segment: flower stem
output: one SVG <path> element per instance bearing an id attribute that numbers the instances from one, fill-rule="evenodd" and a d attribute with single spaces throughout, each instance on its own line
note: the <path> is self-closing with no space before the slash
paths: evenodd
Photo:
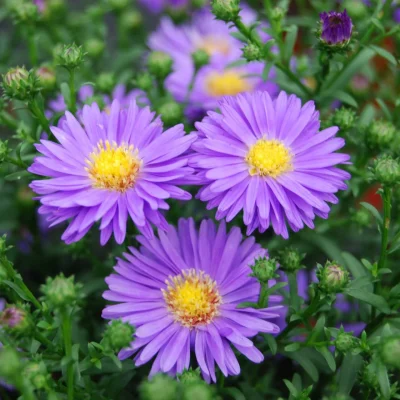
<path id="1" fill-rule="evenodd" d="M 258 308 L 264 308 L 268 307 L 268 283 L 264 283 L 260 285 L 262 286 L 261 287 L 258 304 Z"/>
<path id="2" fill-rule="evenodd" d="M 299 297 L 298 294 L 298 290 L 297 277 L 295 272 L 289 272 L 288 275 L 289 290 L 290 296 L 290 304 L 292 308 L 296 311 L 298 311 L 300 307 Z"/>
<path id="3" fill-rule="evenodd" d="M 64 311 L 62 315 L 62 326 L 64 343 L 65 351 L 65 355 L 68 359 L 67 370 L 67 400 L 74 400 L 74 373 L 72 359 L 72 332 L 71 317 L 67 311 Z"/>
<path id="4" fill-rule="evenodd" d="M 76 105 L 76 98 L 75 79 L 75 69 L 70 69 L 69 72 L 69 85 L 70 93 L 69 111 L 74 114 L 76 111 L 77 110 Z"/>
<path id="5" fill-rule="evenodd" d="M 30 103 L 29 101 L 28 107 L 33 115 L 37 118 L 40 124 L 46 133 L 51 137 L 52 133 L 50 129 L 49 123 L 44 113 L 43 107 L 41 106 L 36 98 L 34 98 Z"/>
<path id="6" fill-rule="evenodd" d="M 389 231 L 391 219 L 391 209 L 392 189 L 387 187 L 383 188 L 383 198 L 384 214 L 382 230 L 381 245 L 381 249 L 380 256 L 378 264 L 378 270 L 386 267 L 388 251 L 388 241 Z"/>
<path id="7" fill-rule="evenodd" d="M 33 27 L 32 28 L 28 30 L 27 38 L 28 44 L 28 49 L 30 61 L 32 67 L 36 67 L 38 64 L 38 54 L 36 42 L 36 35 L 35 35 Z"/>

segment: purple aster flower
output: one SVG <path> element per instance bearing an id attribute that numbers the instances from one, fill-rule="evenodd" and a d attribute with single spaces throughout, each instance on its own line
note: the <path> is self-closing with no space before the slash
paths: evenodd
<path id="1" fill-rule="evenodd" d="M 348 43 L 351 37 L 352 33 L 353 24 L 351 19 L 348 15 L 346 10 L 343 12 L 338 12 L 334 11 L 326 12 L 320 14 L 321 28 L 321 39 L 325 42 L 330 45 L 339 45 L 343 44 Z"/>
<path id="2" fill-rule="evenodd" d="M 399 7 L 395 9 L 393 17 L 395 22 L 398 23 L 400 23 L 400 7 Z"/>
<path id="3" fill-rule="evenodd" d="M 126 234 L 126 225 L 129 216 L 141 232 L 147 237 L 152 237 L 153 233 L 151 224 L 166 230 L 168 226 L 160 210 L 168 209 L 167 198 L 186 200 L 191 198 L 189 193 L 176 186 L 187 183 L 194 170 L 187 166 L 188 156 L 184 155 L 196 138 L 195 134 L 185 135 L 182 123 L 163 133 L 162 123 L 159 117 L 155 118 L 149 107 L 139 108 L 133 100 L 128 109 L 123 108 L 116 99 L 112 104 L 109 114 L 101 112 L 97 104 L 85 105 L 82 110 L 81 118 L 82 124 L 68 111 L 61 120 L 58 127 L 50 127 L 59 144 L 44 139 L 35 147 L 43 155 L 36 158 L 28 171 L 51 179 L 33 181 L 30 186 L 39 196 L 42 205 L 39 209 L 40 213 L 47 214 L 52 226 L 70 219 L 69 225 L 61 238 L 68 244 L 80 240 L 96 221 L 100 221 L 101 245 L 105 244 L 113 233 L 117 242 L 122 243 Z"/>
<path id="4" fill-rule="evenodd" d="M 187 0 L 139 0 L 140 3 L 147 8 L 150 12 L 155 13 L 159 13 L 166 9 L 177 10 L 185 8 L 188 5 L 189 1 Z"/>
<path id="5" fill-rule="evenodd" d="M 33 5 L 34 3 L 37 7 L 40 13 L 43 13 L 45 11 L 46 7 L 46 1 L 44 0 L 33 0 Z"/>
<path id="6" fill-rule="evenodd" d="M 264 63 L 260 62 L 245 62 L 242 66 L 230 67 L 226 61 L 220 59 L 212 64 L 201 67 L 196 76 L 189 97 L 188 96 L 194 72 L 194 68 L 191 62 L 182 61 L 177 63 L 175 70 L 166 80 L 166 86 L 168 90 L 178 102 L 184 103 L 188 100 L 189 110 L 200 110 L 204 111 L 213 110 L 218 106 L 218 102 L 222 97 L 234 95 L 245 92 L 251 92 L 257 90 L 265 90 L 269 92 L 271 96 L 275 96 L 278 91 L 278 86 L 272 81 L 275 76 L 275 70 L 271 68 L 267 82 L 263 80 L 262 75 L 264 68 Z"/>
<path id="7" fill-rule="evenodd" d="M 217 227 L 212 221 L 203 220 L 198 232 L 193 220 L 180 219 L 177 229 L 170 225 L 167 232 L 159 231 L 159 238 L 147 239 L 139 235 L 137 239 L 142 246 L 139 250 L 130 247 L 131 254 L 124 254 L 126 260 L 119 259 L 115 269 L 116 273 L 106 279 L 110 289 L 102 295 L 106 299 L 120 304 L 105 307 L 102 316 L 107 319 L 122 319 L 136 326 L 135 340 L 131 343 L 131 348 L 122 350 L 119 355 L 120 359 L 125 359 L 135 354 L 135 364 L 139 366 L 155 358 L 150 376 L 160 371 L 175 375 L 190 367 L 191 350 L 195 352 L 195 357 L 206 380 L 216 381 L 215 362 L 224 375 L 236 375 L 240 373 L 240 367 L 231 346 L 257 364 L 263 360 L 263 355 L 248 338 L 260 332 L 278 333 L 280 328 L 267 320 L 278 317 L 280 306 L 262 309 L 237 308 L 238 304 L 247 301 L 257 301 L 261 287 L 256 279 L 249 276 L 251 272 L 250 266 L 257 257 L 266 255 L 267 251 L 254 241 L 253 236 L 243 241 L 240 229 L 234 226 L 228 233 L 224 222 Z M 280 302 L 280 296 L 270 296 L 269 301 L 275 303 Z"/>
<path id="8" fill-rule="evenodd" d="M 337 203 L 336 191 L 348 188 L 344 181 L 350 178 L 350 174 L 334 166 L 348 162 L 350 157 L 345 154 L 333 153 L 345 145 L 343 138 L 334 138 L 339 128 L 331 127 L 319 132 L 319 114 L 315 109 L 314 102 L 310 101 L 303 106 L 300 99 L 294 95 L 289 96 L 283 91 L 274 101 L 266 91 L 243 94 L 225 98 L 218 103 L 221 113 L 209 112 L 202 122 L 195 123 L 200 139 L 191 147 L 198 153 L 191 157 L 190 164 L 199 170 L 199 177 L 204 185 L 197 194 L 199 199 L 208 202 L 207 209 L 218 208 L 215 218 L 230 221 L 243 209 L 248 235 L 257 228 L 263 233 L 271 224 L 276 234 L 288 238 L 287 222 L 294 231 L 302 229 L 305 225 L 313 229 L 313 219 L 317 216 L 327 219 L 330 208 L 326 202 Z"/>

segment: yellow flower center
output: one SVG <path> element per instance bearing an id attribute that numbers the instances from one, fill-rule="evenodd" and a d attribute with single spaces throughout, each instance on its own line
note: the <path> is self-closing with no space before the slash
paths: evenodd
<path id="1" fill-rule="evenodd" d="M 197 271 L 193 269 L 184 270 L 179 276 L 171 277 L 166 281 L 167 285 L 167 289 L 162 291 L 168 310 L 173 316 L 176 321 L 191 329 L 199 325 L 209 324 L 215 317 L 219 315 L 219 306 L 223 303 L 216 286 L 216 282 L 207 274 L 202 271 Z"/>
<path id="2" fill-rule="evenodd" d="M 115 191 L 124 192 L 133 186 L 142 163 L 138 156 L 138 150 L 132 145 L 122 144 L 119 146 L 114 142 L 111 144 L 108 140 L 104 142 L 101 139 L 94 150 L 86 161 L 88 165 L 86 169 L 93 182 L 93 187 Z"/>
<path id="3" fill-rule="evenodd" d="M 237 72 L 232 70 L 228 70 L 221 73 L 215 72 L 211 73 L 206 79 L 206 85 L 208 93 L 213 96 L 218 97 L 224 96 L 233 95 L 251 90 L 252 86 L 246 79 Z"/>
<path id="4" fill-rule="evenodd" d="M 215 54 L 222 54 L 226 56 L 229 55 L 230 51 L 230 46 L 229 42 L 224 39 L 218 38 L 212 35 L 209 35 L 204 38 L 197 47 L 199 50 L 203 50 L 210 56 L 214 55 Z"/>
<path id="5" fill-rule="evenodd" d="M 289 149 L 285 147 L 283 143 L 278 140 L 259 139 L 255 144 L 251 146 L 244 160 L 249 164 L 249 171 L 250 175 L 269 176 L 275 178 L 288 171 L 292 170 L 292 156 Z"/>

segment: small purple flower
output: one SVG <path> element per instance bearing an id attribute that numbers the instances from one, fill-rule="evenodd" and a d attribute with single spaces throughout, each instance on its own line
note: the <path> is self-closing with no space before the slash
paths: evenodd
<path id="1" fill-rule="evenodd" d="M 276 234 L 288 238 L 287 222 L 293 231 L 297 231 L 307 226 L 313 229 L 315 216 L 327 219 L 330 209 L 328 203 L 338 203 L 338 198 L 333 194 L 348 187 L 344 181 L 350 178 L 349 174 L 335 166 L 348 162 L 350 155 L 334 153 L 345 145 L 343 138 L 334 138 L 339 128 L 331 127 L 319 132 L 319 114 L 315 109 L 314 101 L 309 101 L 303 107 L 298 97 L 281 92 L 274 101 L 266 91 L 259 91 L 225 98 L 218 105 L 222 113 L 210 112 L 202 121 L 195 124 L 199 134 L 199 139 L 192 147 L 196 153 L 190 158 L 190 165 L 196 168 L 203 185 L 198 194 L 198 198 L 208 203 L 207 209 L 218 208 L 215 218 L 230 221 L 242 210 L 244 211 L 243 221 L 247 226 L 247 234 L 251 234 L 256 228 L 263 233 L 271 224 Z"/>
<path id="2" fill-rule="evenodd" d="M 326 43 L 330 45 L 340 45 L 348 43 L 351 37 L 352 33 L 353 26 L 351 18 L 348 15 L 346 10 L 343 12 L 338 12 L 334 11 L 326 12 L 320 14 L 321 24 L 321 40 Z"/>
<path id="3" fill-rule="evenodd" d="M 96 221 L 100 221 L 101 245 L 105 244 L 113 233 L 117 242 L 122 243 L 126 234 L 126 225 L 129 217 L 146 237 L 153 237 L 152 224 L 165 230 L 169 226 L 160 211 L 170 208 L 165 200 L 169 198 L 188 200 L 192 197 L 189 193 L 179 188 L 176 184 L 188 184 L 194 169 L 187 166 L 188 160 L 186 153 L 196 138 L 195 134 L 186 135 L 182 124 L 171 128 L 164 132 L 160 118 L 150 111 L 149 107 L 139 108 L 134 100 L 126 110 L 116 99 L 112 104 L 109 113 L 101 112 L 97 104 L 85 105 L 81 113 L 82 124 L 68 111 L 61 120 L 58 127 L 50 127 L 59 144 L 45 139 L 35 146 L 42 155 L 36 158 L 28 171 L 51 179 L 33 181 L 30 186 L 39 196 L 42 205 L 39 209 L 40 214 L 47 214 L 50 227 L 70 219 L 70 224 L 61 238 L 68 244 L 79 240 L 86 234 Z"/>
<path id="4" fill-rule="evenodd" d="M 277 306 L 265 309 L 237 308 L 240 303 L 257 301 L 261 287 L 256 279 L 249 276 L 251 272 L 250 266 L 257 257 L 264 256 L 268 253 L 251 238 L 243 239 L 239 228 L 234 227 L 228 233 L 224 222 L 217 226 L 211 221 L 204 220 L 197 231 L 193 220 L 180 219 L 177 228 L 170 226 L 166 232 L 159 230 L 159 238 L 147 239 L 141 236 L 136 238 L 142 246 L 139 250 L 130 247 L 131 254 L 124 254 L 125 259 L 119 259 L 115 269 L 116 273 L 105 279 L 110 288 L 102 297 L 119 304 L 107 306 L 101 315 L 107 319 L 121 319 L 136 326 L 135 338 L 130 348 L 122 350 L 119 355 L 120 359 L 125 359 L 135 354 L 135 366 L 143 365 L 155 357 L 150 376 L 160 371 L 175 375 L 189 368 L 192 351 L 206 381 L 216 381 L 215 363 L 225 376 L 240 374 L 240 367 L 231 346 L 254 362 L 259 363 L 265 358 L 249 338 L 263 332 L 277 334 L 279 327 L 267 320 L 278 317 L 281 307 Z M 280 301 L 280 296 L 271 295 L 269 301 L 276 304 Z"/>
<path id="5" fill-rule="evenodd" d="M 46 1 L 44 0 L 33 0 L 33 5 L 34 3 L 37 7 L 40 13 L 43 13 L 45 11 L 46 7 Z"/>
<path id="6" fill-rule="evenodd" d="M 399 7 L 395 9 L 393 16 L 395 22 L 400 24 L 400 7 Z"/>

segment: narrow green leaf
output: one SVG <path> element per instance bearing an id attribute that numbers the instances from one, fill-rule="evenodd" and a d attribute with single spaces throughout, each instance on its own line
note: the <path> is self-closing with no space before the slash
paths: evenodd
<path id="1" fill-rule="evenodd" d="M 290 25 L 286 30 L 287 34 L 285 38 L 284 54 L 284 59 L 289 61 L 292 55 L 298 32 L 298 27 L 295 25 Z"/>
<path id="2" fill-rule="evenodd" d="M 292 352 L 297 351 L 301 347 L 300 343 L 296 342 L 294 343 L 292 343 L 286 346 L 285 346 L 284 350 L 287 352 Z"/>
<path id="3" fill-rule="evenodd" d="M 5 177 L 6 180 L 9 181 L 14 181 L 19 180 L 25 177 L 31 176 L 33 175 L 29 172 L 25 170 L 21 170 L 23 171 L 18 171 L 10 174 Z"/>
<path id="4" fill-rule="evenodd" d="M 344 292 L 348 295 L 371 305 L 379 310 L 384 313 L 389 314 L 391 311 L 385 299 L 381 296 L 374 294 L 370 292 L 358 289 L 354 290 L 355 289 L 348 289 Z"/>
<path id="5" fill-rule="evenodd" d="M 346 252 L 342 252 L 342 256 L 345 262 L 346 267 L 348 268 L 354 278 L 359 278 L 365 276 L 369 276 L 368 272 L 361 262 L 350 253 Z"/>
<path id="6" fill-rule="evenodd" d="M 339 393 L 349 395 L 357 379 L 358 372 L 361 367 L 363 362 L 363 358 L 359 355 L 345 354 L 340 370 L 338 378 L 338 388 Z"/>
<path id="7" fill-rule="evenodd" d="M 313 381 L 317 382 L 319 378 L 319 374 L 317 369 L 312 362 L 307 356 L 305 352 L 299 351 L 300 352 L 291 353 L 287 353 L 287 357 L 291 358 L 300 364 L 300 365 L 305 371 L 311 377 Z"/>
<path id="8" fill-rule="evenodd" d="M 389 399 L 391 398 L 390 391 L 390 383 L 386 366 L 382 363 L 378 363 L 380 364 L 377 367 L 377 376 L 383 398 L 384 399 Z"/>
<path id="9" fill-rule="evenodd" d="M 270 349 L 272 354 L 275 355 L 277 352 L 277 347 L 278 349 L 277 343 L 275 339 L 272 335 L 266 334 L 264 336 L 266 339 L 268 345 Z"/>
<path id="10" fill-rule="evenodd" d="M 336 91 L 335 94 L 334 98 L 337 99 L 346 104 L 356 108 L 358 107 L 358 104 L 355 98 L 349 94 L 343 91 Z"/>
<path id="11" fill-rule="evenodd" d="M 386 118 L 387 119 L 390 121 L 394 120 L 393 119 L 392 114 L 383 100 L 379 98 L 376 98 L 376 102 L 378 103 Z"/>
<path id="12" fill-rule="evenodd" d="M 30 301 L 30 298 L 26 295 L 24 291 L 14 283 L 8 280 L 5 280 L 1 282 L 5 284 L 8 286 L 16 292 L 19 296 L 21 298 L 26 301 Z"/>
<path id="13" fill-rule="evenodd" d="M 285 379 L 283 380 L 289 391 L 292 396 L 297 397 L 298 395 L 298 391 L 294 385 L 289 380 Z"/>
<path id="14" fill-rule="evenodd" d="M 327 347 L 319 347 L 315 349 L 324 357 L 324 358 L 332 372 L 335 372 L 336 368 L 336 364 L 334 356 L 332 354 Z"/>
<path id="15" fill-rule="evenodd" d="M 367 210 L 371 212 L 371 214 L 375 217 L 378 222 L 381 227 L 383 223 L 383 219 L 381 215 L 377 209 L 372 205 L 368 203 L 364 202 L 361 202 L 360 205 L 367 209 Z"/>
<path id="16" fill-rule="evenodd" d="M 396 66 L 398 63 L 395 57 L 388 51 L 381 47 L 373 45 L 368 46 L 375 51 L 375 53 L 384 58 L 391 63 Z"/>

